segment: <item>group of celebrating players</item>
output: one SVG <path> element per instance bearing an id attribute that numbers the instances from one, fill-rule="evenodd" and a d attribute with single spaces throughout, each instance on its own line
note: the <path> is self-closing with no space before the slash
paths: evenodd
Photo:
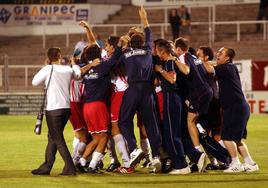
<path id="1" fill-rule="evenodd" d="M 120 37 L 111 36 L 107 39 L 104 50 L 100 48 L 95 39 L 91 28 L 85 21 L 81 21 L 80 25 L 85 28 L 89 45 L 76 48 L 72 64 L 82 67 L 89 66 L 88 71 L 78 80 L 71 80 L 71 115 L 70 119 L 75 133 L 75 138 L 73 142 L 73 163 L 79 171 L 89 173 L 100 173 L 103 168 L 103 159 L 107 149 L 110 159 L 110 164 L 105 170 L 109 172 L 133 173 L 140 161 L 144 160 L 142 167 L 151 168 L 153 173 L 188 174 L 195 171 L 200 172 L 219 169 L 226 173 L 259 171 L 259 167 L 249 154 L 248 149 L 242 138 L 246 138 L 246 127 L 249 116 L 249 108 L 242 91 L 239 75 L 236 66 L 232 63 L 235 53 L 234 49 L 223 47 L 218 51 L 216 61 L 212 61 L 215 55 L 209 46 L 201 46 L 197 51 L 189 47 L 189 42 L 183 38 L 177 38 L 174 42 L 163 39 L 152 40 L 152 34 L 145 9 L 141 7 L 139 14 L 144 26 L 144 31 L 135 27 L 131 28 L 127 34 Z M 135 114 L 140 132 L 140 148 L 138 147 L 134 132 L 134 125 L 133 121 Z M 239 160 L 238 153 L 242 156 L 244 163 Z M 117 151 L 122 160 L 121 165 L 116 152 Z"/>

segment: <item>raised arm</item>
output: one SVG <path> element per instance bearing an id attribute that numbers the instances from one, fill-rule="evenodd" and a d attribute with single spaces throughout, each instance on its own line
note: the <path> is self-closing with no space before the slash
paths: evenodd
<path id="1" fill-rule="evenodd" d="M 141 6 L 141 9 L 139 11 L 140 18 L 143 23 L 144 27 L 144 28 L 149 27 L 149 23 L 147 18 L 147 14 L 143 6 Z"/>
<path id="2" fill-rule="evenodd" d="M 143 23 L 144 27 L 145 37 L 145 46 L 148 47 L 150 48 L 148 49 L 152 49 L 152 43 L 153 45 L 152 41 L 153 43 L 152 38 L 152 32 L 149 26 L 149 23 L 147 18 L 147 14 L 143 6 L 141 6 L 141 9 L 139 11 L 140 18 Z"/>
<path id="3" fill-rule="evenodd" d="M 87 38 L 89 43 L 92 44 L 97 44 L 99 46 L 93 33 L 92 30 L 89 25 L 86 21 L 82 21 L 78 24 L 80 25 L 86 29 Z"/>

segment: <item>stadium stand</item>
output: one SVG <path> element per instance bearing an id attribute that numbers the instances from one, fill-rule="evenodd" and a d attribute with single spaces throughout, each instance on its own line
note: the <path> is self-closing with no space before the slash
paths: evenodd
<path id="1" fill-rule="evenodd" d="M 267 41 L 263 41 L 263 33 L 256 33 L 256 24 L 244 24 L 240 25 L 240 30 L 241 34 L 239 43 L 237 40 L 237 25 L 215 25 L 215 40 L 212 44 L 213 49 L 215 50 L 222 46 L 229 46 L 236 49 L 237 55 L 236 59 L 268 59 L 268 48 Z M 0 36 L 0 56 L 4 54 L 8 55 L 8 60 L 0 58 L 0 66 L 4 67 L 5 61 L 10 65 L 35 65 L 42 66 L 45 55 L 45 50 L 43 47 L 43 36 L 4 37 Z M 258 4 L 237 4 L 233 5 L 216 5 L 216 16 L 215 21 L 252 21 L 256 20 L 258 8 Z M 36 112 L 34 100 L 37 104 L 41 94 L 34 94 L 30 100 L 26 94 L 18 95 L 14 96 L 14 101 L 11 100 L 9 94 L 0 94 L 0 115 L 7 109 L 9 114 L 26 114 Z M 31 87 L 31 81 L 34 74 L 40 67 L 34 67 L 26 69 L 21 68 L 15 69 L 8 70 L 9 81 L 8 86 L 8 92 L 18 91 L 29 92 L 40 92 L 41 88 L 35 88 Z M 121 10 L 110 16 L 103 24 L 127 24 L 131 27 L 131 24 L 141 24 L 137 14 L 131 14 L 128 12 L 138 12 L 138 8 L 130 5 L 126 3 Z M 69 47 L 66 47 L 66 35 L 48 35 L 45 37 L 46 47 L 53 46 L 58 46 L 62 49 L 62 54 L 71 55 L 75 44 L 80 39 L 80 34 L 69 34 Z M 192 37 L 191 42 L 193 47 L 197 47 L 201 45 L 209 45 L 209 32 L 208 25 L 200 25 L 192 25 Z M 209 18 L 209 7 L 191 7 L 192 22 L 208 22 Z M 149 9 L 148 14 L 149 20 L 151 24 L 160 23 L 164 23 L 164 10 L 154 9 Z M 113 33 L 113 28 L 100 27 L 96 27 L 92 30 L 101 35 L 104 40 L 107 36 Z M 152 26 L 154 38 L 161 38 L 161 28 Z M 0 80 L 0 93 L 6 91 L 5 78 L 2 76 Z M 119 35 L 126 33 L 129 27 L 122 28 L 118 26 L 117 33 Z M 166 39 L 171 39 L 171 33 L 168 27 L 164 34 Z M 31 104 L 32 110 L 27 109 L 28 104 Z M 28 76 L 25 81 L 26 71 Z M 25 111 L 21 111 L 23 105 Z M 0 72 L 3 75 L 3 68 Z M 20 102 L 18 105 L 18 99 Z"/>

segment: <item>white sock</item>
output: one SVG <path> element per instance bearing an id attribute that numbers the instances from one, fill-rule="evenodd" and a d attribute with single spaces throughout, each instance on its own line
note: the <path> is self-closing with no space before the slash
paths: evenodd
<path id="1" fill-rule="evenodd" d="M 232 162 L 230 163 L 235 164 L 240 164 L 240 162 L 238 156 L 233 158 L 232 157 Z"/>
<path id="2" fill-rule="evenodd" d="M 116 145 L 120 155 L 122 159 L 123 165 L 124 167 L 129 168 L 130 166 L 130 159 L 128 151 L 126 145 L 124 138 L 122 135 L 123 134 L 118 134 L 113 137 L 115 144 Z"/>
<path id="3" fill-rule="evenodd" d="M 224 144 L 223 140 L 218 141 L 218 143 L 224 148 L 226 148 L 225 144 Z"/>
<path id="4" fill-rule="evenodd" d="M 74 137 L 73 141 L 72 145 L 73 143 L 73 148 L 75 148 L 79 142 L 80 142 L 78 138 Z"/>
<path id="5" fill-rule="evenodd" d="M 82 155 L 86 147 L 86 144 L 83 142 L 79 142 L 76 146 L 74 151 L 73 156 L 74 161 L 79 159 Z"/>
<path id="6" fill-rule="evenodd" d="M 74 137 L 73 141 L 72 145 L 73 143 L 73 157 L 74 159 L 76 155 L 79 142 L 79 139 L 75 137 Z"/>
<path id="7" fill-rule="evenodd" d="M 102 153 L 97 152 L 93 152 L 92 156 L 92 160 L 90 162 L 89 167 L 92 167 L 90 168 L 95 169 L 97 164 L 98 164 L 98 162 L 102 159 L 103 155 Z"/>
<path id="8" fill-rule="evenodd" d="M 77 149 L 78 148 L 77 150 L 79 151 L 77 151 L 79 156 L 80 154 L 81 156 L 82 152 L 83 154 L 86 148 L 86 144 L 83 142 L 79 142 Z"/>
<path id="9" fill-rule="evenodd" d="M 144 139 L 141 139 L 140 141 L 140 145 L 142 150 L 145 155 L 151 154 L 150 153 L 150 149 L 151 151 L 149 140 L 148 138 Z"/>
<path id="10" fill-rule="evenodd" d="M 107 150 L 109 155 L 110 161 L 111 164 L 116 163 L 118 163 L 118 159 L 116 154 L 115 147 L 114 139 L 110 138 L 108 141 L 107 146 Z"/>
<path id="11" fill-rule="evenodd" d="M 245 163 L 252 165 L 256 164 L 255 160 L 254 162 L 250 155 L 244 158 L 244 160 Z"/>
<path id="12" fill-rule="evenodd" d="M 206 131 L 199 122 L 198 124 L 197 122 L 196 126 L 199 132 L 199 133 L 204 134 L 206 133 Z"/>
<path id="13" fill-rule="evenodd" d="M 81 165 L 82 166 L 86 166 L 86 161 L 87 163 L 86 159 L 82 158 L 81 157 L 79 161 Z"/>
<path id="14" fill-rule="evenodd" d="M 201 153 L 202 151 L 200 144 L 199 146 L 194 146 L 196 150 L 200 151 Z"/>
<path id="15" fill-rule="evenodd" d="M 144 139 L 141 139 L 140 141 L 140 145 L 142 150 L 145 155 L 146 162 L 147 161 L 152 161 L 152 157 L 150 143 L 148 138 Z"/>

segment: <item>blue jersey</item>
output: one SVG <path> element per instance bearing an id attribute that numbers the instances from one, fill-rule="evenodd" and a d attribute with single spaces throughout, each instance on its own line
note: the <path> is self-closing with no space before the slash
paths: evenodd
<path id="1" fill-rule="evenodd" d="M 113 55 L 111 59 L 102 61 L 100 64 L 93 68 L 84 76 L 85 90 L 85 102 L 101 101 L 105 101 L 106 102 L 109 98 L 109 94 L 111 82 L 110 71 L 111 69 L 115 64 L 118 58 L 120 57 L 121 53 L 121 49 L 117 48 Z"/>
<path id="2" fill-rule="evenodd" d="M 160 78 L 161 82 L 161 86 L 163 91 L 166 92 L 178 91 L 179 87 L 178 89 L 178 82 L 176 82 L 173 84 L 172 84 L 168 81 L 162 76 Z M 176 73 L 175 67 L 175 62 L 171 60 L 169 60 L 165 62 L 162 65 L 162 67 L 165 71 L 170 72 L 174 72 L 175 75 Z"/>
<path id="3" fill-rule="evenodd" d="M 145 46 L 141 49 L 134 49 L 130 48 L 125 50 L 123 54 L 120 58 L 119 62 L 123 64 L 125 68 L 126 74 L 128 81 L 128 83 L 138 82 L 149 81 L 151 82 L 153 69 L 152 58 L 152 35 L 150 27 L 146 27 L 145 30 Z"/>
<path id="4" fill-rule="evenodd" d="M 187 84 L 189 89 L 188 98 L 191 104 L 196 105 L 194 104 L 200 102 L 198 101 L 201 95 L 211 94 L 212 96 L 212 91 L 210 87 L 207 82 L 208 78 L 208 76 L 204 66 L 200 60 L 199 60 L 194 56 L 188 53 L 186 53 L 184 57 L 185 58 L 185 62 L 190 68 L 190 72 L 188 76 L 187 77 Z"/>
<path id="5" fill-rule="evenodd" d="M 216 66 L 215 68 L 215 72 L 218 79 L 219 87 L 219 96 L 220 102 L 223 108 L 227 108 L 233 104 L 246 101 L 245 100 L 245 98 L 241 88 L 240 76 L 239 75 L 237 67 L 231 62 L 229 62 L 229 63 Z"/>
<path id="6" fill-rule="evenodd" d="M 211 88 L 212 88 L 213 94 L 213 98 L 215 99 L 219 99 L 219 91 L 217 82 L 216 77 L 212 74 L 208 74 L 208 83 Z"/>

